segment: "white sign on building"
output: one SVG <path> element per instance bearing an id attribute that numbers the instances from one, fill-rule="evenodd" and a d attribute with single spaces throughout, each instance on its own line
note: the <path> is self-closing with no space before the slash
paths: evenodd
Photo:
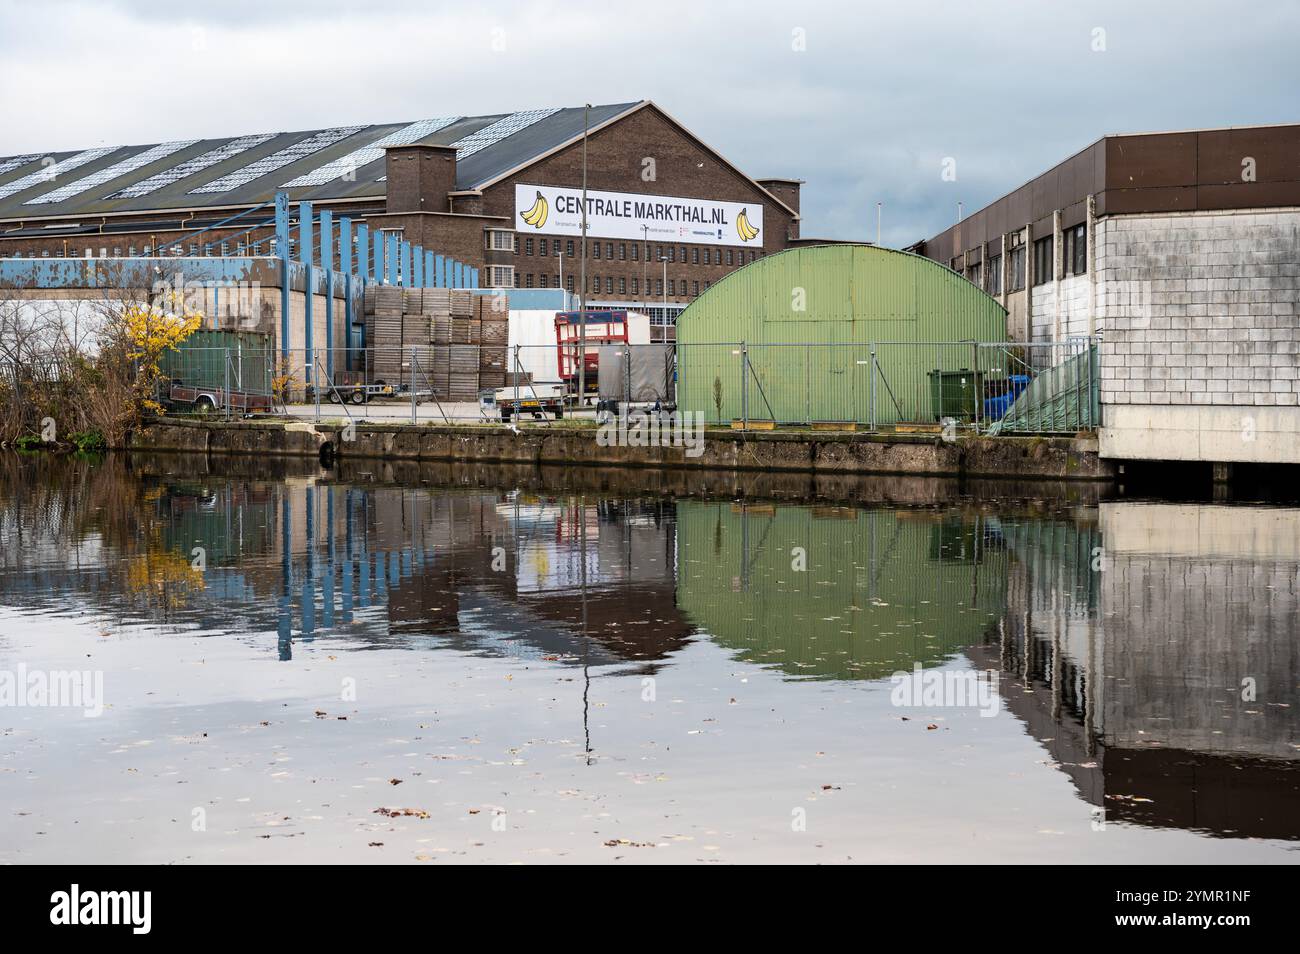
<path id="1" fill-rule="evenodd" d="M 762 246 L 763 210 L 760 203 L 749 204 L 668 196 L 587 190 L 587 233 L 589 237 L 737 246 Z M 577 189 L 515 184 L 515 231 L 578 237 L 582 234 L 582 191 Z"/>

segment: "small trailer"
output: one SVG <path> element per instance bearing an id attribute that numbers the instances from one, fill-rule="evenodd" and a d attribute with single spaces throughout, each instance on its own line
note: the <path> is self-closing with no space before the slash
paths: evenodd
<path id="1" fill-rule="evenodd" d="M 552 413 L 557 420 L 563 418 L 564 410 L 568 395 L 568 387 L 562 382 L 515 384 L 494 390 L 494 403 L 502 421 L 507 422 L 528 412 L 536 419 L 541 419 L 547 413 Z"/>
<path id="2" fill-rule="evenodd" d="M 170 384 L 166 397 L 170 405 L 204 415 L 228 410 L 242 414 L 269 412 L 273 409 L 271 395 L 231 389 L 227 392 L 225 388 L 189 385 L 174 379 Z"/>

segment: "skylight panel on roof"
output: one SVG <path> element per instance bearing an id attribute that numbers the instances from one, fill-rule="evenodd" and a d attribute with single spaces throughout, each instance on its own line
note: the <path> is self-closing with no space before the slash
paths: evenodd
<path id="1" fill-rule="evenodd" d="M 82 193 L 96 186 L 109 182 L 192 145 L 200 140 L 192 139 L 160 144 L 71 183 L 25 201 L 25 205 L 53 203 L 62 201 Z"/>
<path id="2" fill-rule="evenodd" d="M 228 191 L 292 163 L 301 160 L 362 130 L 364 125 L 323 130 L 216 180 L 190 190 L 188 194 L 214 193 Z"/>
<path id="3" fill-rule="evenodd" d="M 230 141 L 205 153 L 187 160 L 127 187 L 119 190 L 106 197 L 110 199 L 133 198 L 144 196 L 204 170 L 275 138 L 273 133 L 244 136 Z"/>
<path id="4" fill-rule="evenodd" d="M 355 171 L 361 166 L 382 158 L 386 147 L 408 145 L 452 124 L 462 117 L 456 116 L 421 121 L 413 123 L 372 143 L 316 169 L 295 178 L 283 184 L 284 189 L 304 186 L 325 184 Z"/>
<path id="5" fill-rule="evenodd" d="M 469 135 L 456 142 L 458 162 L 560 111 L 559 107 L 516 112 Z"/>
<path id="6" fill-rule="evenodd" d="M 5 174 L 41 157 L 38 153 L 29 155 L 12 157 L 0 159 L 0 175 Z"/>
<path id="7" fill-rule="evenodd" d="M 101 158 L 118 150 L 121 147 L 102 147 L 84 151 L 59 162 L 54 163 L 4 185 L 0 185 L 0 198 L 4 198 L 45 182 L 55 181 L 59 175 Z"/>

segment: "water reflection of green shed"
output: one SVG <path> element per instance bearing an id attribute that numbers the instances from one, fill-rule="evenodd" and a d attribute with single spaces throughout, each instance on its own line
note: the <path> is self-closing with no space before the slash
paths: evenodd
<path id="1" fill-rule="evenodd" d="M 987 518 L 921 510 L 886 510 L 683 501 L 678 504 L 678 605 L 703 631 L 750 662 L 777 666 L 791 675 L 818 678 L 878 679 L 920 663 L 930 666 L 979 641 L 1005 610 L 1007 555 L 995 526 Z M 805 549 L 806 571 L 792 569 L 797 546 Z"/>

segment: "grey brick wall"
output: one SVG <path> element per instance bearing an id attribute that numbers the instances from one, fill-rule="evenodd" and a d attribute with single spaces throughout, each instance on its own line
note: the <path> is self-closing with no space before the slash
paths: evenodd
<path id="1" fill-rule="evenodd" d="M 1296 406 L 1300 400 L 1300 209 L 1240 211 L 1103 217 L 1096 225 L 1096 250 L 1098 326 L 1104 330 L 1101 394 L 1103 404 Z"/>

